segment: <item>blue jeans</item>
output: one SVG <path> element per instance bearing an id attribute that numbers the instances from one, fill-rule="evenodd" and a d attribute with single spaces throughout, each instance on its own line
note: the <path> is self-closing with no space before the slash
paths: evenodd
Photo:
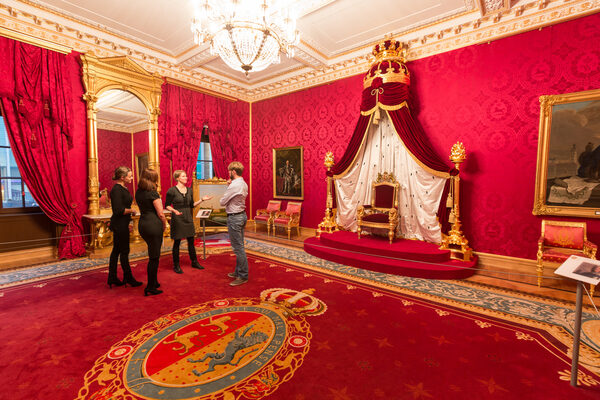
<path id="1" fill-rule="evenodd" d="M 244 229 L 247 221 L 247 217 L 245 213 L 240 213 L 242 214 L 230 215 L 227 219 L 227 225 L 229 238 L 233 251 L 236 256 L 236 264 L 234 273 L 235 273 L 237 277 L 244 279 L 248 279 L 248 262 L 244 247 Z"/>

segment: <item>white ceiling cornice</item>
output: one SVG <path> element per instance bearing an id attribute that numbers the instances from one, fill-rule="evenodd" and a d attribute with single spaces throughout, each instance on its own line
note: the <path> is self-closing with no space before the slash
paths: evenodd
<path id="1" fill-rule="evenodd" d="M 250 102 L 258 101 L 311 87 L 366 72 L 370 64 L 370 53 L 375 42 L 367 43 L 329 57 L 320 48 L 305 40 L 299 45 L 295 58 L 297 66 L 286 67 L 253 82 L 246 82 L 209 65 L 214 58 L 206 46 L 198 48 L 194 47 L 176 57 L 125 35 L 116 34 L 86 21 L 81 21 L 70 15 L 60 15 L 59 11 L 42 6 L 29 0 L 5 0 L 0 5 L 0 34 L 12 37 L 2 32 L 13 32 L 71 48 L 80 52 L 93 51 L 97 57 L 110 57 L 126 55 L 148 71 L 203 89 Z M 465 12 L 438 18 L 426 25 L 405 30 L 401 33 L 393 32 L 394 38 L 407 44 L 409 61 L 476 44 L 483 43 L 595 13 L 600 12 L 600 0 L 551 0 L 519 1 L 511 8 L 506 8 L 506 0 L 465 0 Z M 314 0 L 307 5 L 308 14 L 313 9 L 334 0 Z"/>

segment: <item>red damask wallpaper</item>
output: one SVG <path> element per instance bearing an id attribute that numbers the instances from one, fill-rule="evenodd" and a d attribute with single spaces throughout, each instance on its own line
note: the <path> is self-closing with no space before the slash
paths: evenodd
<path id="1" fill-rule="evenodd" d="M 580 91 L 600 88 L 600 13 L 587 17 L 480 45 L 473 46 L 410 62 L 412 100 L 411 109 L 430 137 L 436 151 L 445 159 L 455 141 L 462 141 L 467 149 L 467 160 L 461 169 L 461 215 L 466 235 L 475 251 L 535 259 L 536 242 L 540 232 L 541 218 L 532 215 L 539 126 L 539 96 Z M 272 147 L 304 146 L 305 200 L 301 226 L 316 227 L 323 217 L 325 201 L 325 169 L 322 162 L 326 151 L 332 150 L 336 159 L 341 157 L 357 120 L 362 76 L 356 76 L 327 85 L 253 104 L 253 186 L 254 208 L 262 208 L 272 196 Z M 587 219 L 590 240 L 600 244 L 600 220 Z"/>
<path id="2" fill-rule="evenodd" d="M 98 129 L 98 162 L 99 184 L 100 190 L 106 188 L 110 191 L 114 183 L 111 179 L 116 168 L 120 166 L 127 166 L 131 168 L 131 134 L 127 133 Z M 131 191 L 134 186 L 130 185 L 127 187 Z"/>

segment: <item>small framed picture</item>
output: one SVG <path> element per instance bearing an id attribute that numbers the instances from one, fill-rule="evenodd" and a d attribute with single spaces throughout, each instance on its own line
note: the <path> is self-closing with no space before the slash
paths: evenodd
<path id="1" fill-rule="evenodd" d="M 199 210 L 196 216 L 196 218 L 204 219 L 208 219 L 210 216 L 212 212 L 212 209 L 204 209 L 204 208 Z"/>
<path id="2" fill-rule="evenodd" d="M 555 270 L 555 274 L 567 277 L 579 281 L 595 285 L 600 284 L 600 261 L 584 257 L 576 256 L 570 256 L 564 263 Z"/>

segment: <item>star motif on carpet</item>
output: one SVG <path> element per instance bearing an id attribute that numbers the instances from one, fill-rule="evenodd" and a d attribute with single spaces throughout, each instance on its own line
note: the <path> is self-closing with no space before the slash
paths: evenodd
<path id="1" fill-rule="evenodd" d="M 479 379 L 477 380 L 481 383 L 485 386 L 486 386 L 490 394 L 492 394 L 496 392 L 497 391 L 503 391 L 508 392 L 508 390 L 502 387 L 496 383 L 493 377 L 488 380 L 487 381 Z"/>
<path id="2" fill-rule="evenodd" d="M 95 321 L 90 324 L 91 327 L 100 327 L 102 325 L 102 321 Z"/>
<path id="3" fill-rule="evenodd" d="M 493 338 L 495 342 L 506 341 L 507 339 L 503 336 L 498 333 L 498 332 L 493 333 L 495 334 L 489 334 L 487 335 Z"/>
<path id="4" fill-rule="evenodd" d="M 342 388 L 344 389 L 337 390 L 332 388 L 328 388 L 331 393 L 333 400 L 351 400 L 351 398 L 347 392 L 347 387 Z"/>
<path id="5" fill-rule="evenodd" d="M 368 316 L 368 314 L 366 310 L 364 309 L 360 309 L 362 310 L 357 310 L 356 312 L 356 316 Z"/>
<path id="6" fill-rule="evenodd" d="M 322 350 L 326 349 L 327 350 L 331 350 L 331 348 L 329 345 L 328 341 L 325 341 L 321 342 L 315 342 L 316 346 L 317 346 L 317 350 Z"/>
<path id="7" fill-rule="evenodd" d="M 50 359 L 42 363 L 43 365 L 50 364 L 57 365 L 61 364 L 61 360 L 67 356 L 65 354 L 59 355 L 54 354 L 50 356 Z"/>
<path id="8" fill-rule="evenodd" d="M 379 349 L 380 348 L 387 347 L 393 347 L 393 345 L 389 343 L 388 338 L 384 338 L 380 339 L 375 338 L 375 340 L 378 344 Z"/>
<path id="9" fill-rule="evenodd" d="M 408 389 L 408 391 L 412 394 L 413 398 L 413 399 L 426 398 L 431 398 L 433 397 L 428 391 L 424 389 L 424 385 L 422 382 L 416 385 L 405 384 L 405 385 Z"/>
<path id="10" fill-rule="evenodd" d="M 431 337 L 437 341 L 438 345 L 449 344 L 451 344 L 451 342 L 446 339 L 444 335 L 438 337 L 432 336 Z"/>

